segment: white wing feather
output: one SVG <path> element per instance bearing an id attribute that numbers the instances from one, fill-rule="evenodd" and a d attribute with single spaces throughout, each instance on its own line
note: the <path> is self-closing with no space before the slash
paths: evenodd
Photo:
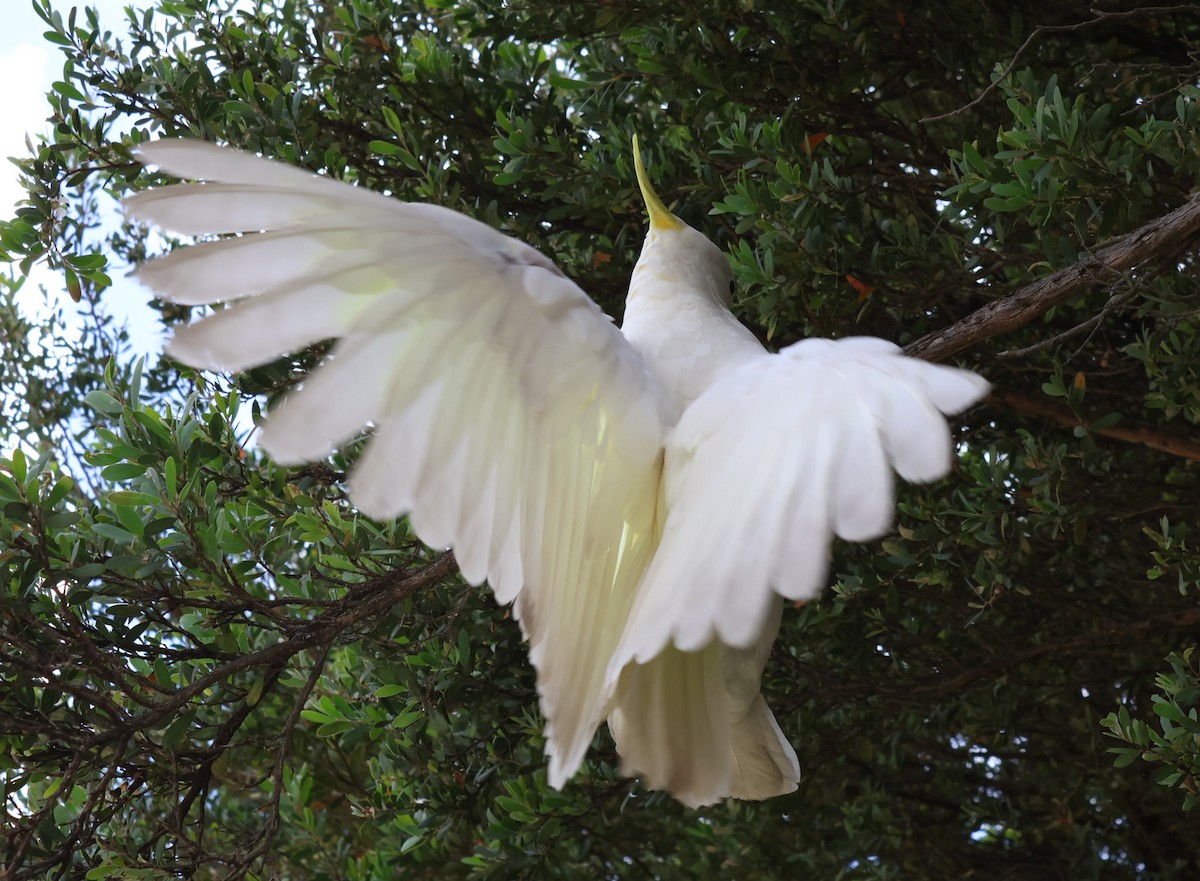
<path id="1" fill-rule="evenodd" d="M 186 364 L 213 370 L 243 370 L 324 339 L 337 338 L 333 352 L 267 420 L 260 445 L 282 464 L 320 458 L 371 425 L 376 433 L 351 478 L 351 498 L 364 513 L 383 518 L 409 512 L 416 535 L 434 547 L 453 546 L 464 576 L 473 585 L 488 579 L 501 603 L 518 599 L 517 612 L 530 643 L 545 714 L 551 783 L 560 787 L 580 763 L 609 700 L 604 665 L 617 643 L 652 544 L 665 409 L 637 354 L 591 300 L 538 252 L 456 212 L 435 206 L 405 203 L 243 153 L 193 141 L 163 141 L 142 145 L 142 158 L 177 176 L 215 181 L 154 189 L 126 200 L 130 214 L 188 235 L 245 234 L 183 249 L 143 265 L 137 277 L 165 299 L 182 304 L 236 303 L 176 332 L 167 351 Z"/>
<path id="2" fill-rule="evenodd" d="M 625 637 L 609 667 L 614 682 L 627 662 L 649 662 L 670 643 L 684 651 L 697 651 L 715 639 L 731 647 L 750 647 L 760 637 L 776 591 L 793 601 L 812 597 L 825 585 L 831 537 L 863 542 L 884 534 L 893 520 L 892 469 L 911 482 L 928 482 L 944 476 L 951 466 L 951 441 L 943 414 L 959 412 L 985 395 L 989 385 L 973 373 L 905 357 L 892 343 L 870 338 L 852 338 L 839 341 L 805 340 L 778 353 L 750 360 L 714 384 L 687 409 L 667 440 L 664 479 L 666 521 L 661 541 L 642 583 Z"/>
<path id="3" fill-rule="evenodd" d="M 951 463 L 950 437 L 942 414 L 960 411 L 987 393 L 987 383 L 971 373 L 905 358 L 896 346 L 877 339 L 856 338 L 839 341 L 807 340 L 774 355 L 752 356 L 707 389 L 687 409 L 667 439 L 662 506 L 666 519 L 659 544 L 638 590 L 628 627 L 608 667 L 616 698 L 610 722 L 627 773 L 640 773 L 652 787 L 667 789 L 687 805 L 705 805 L 729 796 L 759 800 L 796 790 L 800 774 L 797 757 L 760 693 L 760 678 L 779 625 L 780 603 L 774 591 L 794 600 L 814 596 L 825 583 L 832 535 L 863 542 L 885 533 L 893 518 L 893 468 L 908 481 L 930 481 L 947 474 Z"/>

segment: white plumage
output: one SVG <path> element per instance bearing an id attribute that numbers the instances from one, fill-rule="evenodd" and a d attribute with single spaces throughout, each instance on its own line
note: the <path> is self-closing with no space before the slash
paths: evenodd
<path id="1" fill-rule="evenodd" d="M 407 514 L 418 537 L 435 547 L 452 546 L 468 583 L 489 582 L 499 602 L 514 602 L 538 674 L 552 784 L 561 787 L 579 766 L 597 726 L 608 716 L 626 771 L 694 806 L 732 797 L 758 799 L 793 791 L 800 776 L 795 754 L 759 692 L 761 675 L 779 626 L 782 596 L 811 598 L 825 585 L 830 538 L 865 541 L 885 533 L 892 521 L 892 469 L 910 481 L 943 477 L 951 463 L 950 439 L 942 414 L 961 411 L 987 392 L 975 374 L 905 358 L 892 344 L 873 339 L 807 340 L 771 356 L 728 310 L 729 263 L 712 243 L 672 215 L 654 194 L 635 158 L 652 225 L 633 276 L 622 331 L 541 253 L 469 218 L 438 206 L 402 202 L 237 151 L 193 141 L 160 141 L 141 146 L 142 159 L 180 177 L 206 181 L 150 190 L 126 200 L 131 215 L 187 235 L 244 234 L 195 245 L 142 265 L 137 276 L 163 298 L 180 304 L 233 304 L 175 332 L 167 351 L 180 361 L 209 370 L 240 371 L 325 339 L 337 339 L 331 354 L 265 422 L 260 445 L 282 464 L 317 460 L 369 427 L 375 434 L 350 479 L 350 497 L 364 513 L 381 519 Z"/>

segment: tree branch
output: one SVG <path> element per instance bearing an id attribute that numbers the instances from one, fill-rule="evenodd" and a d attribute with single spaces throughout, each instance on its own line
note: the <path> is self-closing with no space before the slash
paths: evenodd
<path id="1" fill-rule="evenodd" d="M 1174 258 L 1187 247 L 1200 231 L 1200 192 L 1181 207 L 1125 235 L 1106 243 L 1091 255 L 1042 279 L 1025 286 L 1009 296 L 991 303 L 946 328 L 927 335 L 904 348 L 907 355 L 931 361 L 941 361 L 981 341 L 1024 326 L 1056 305 L 1065 301 L 1091 286 L 1107 282 L 1136 267 L 1155 259 Z"/>
<path id="2" fill-rule="evenodd" d="M 1085 332 L 1089 333 L 1084 345 L 1091 339 L 1092 333 L 1114 309 L 1124 305 L 1134 298 L 1137 293 L 1136 289 L 1130 289 L 1113 295 L 1099 313 L 1072 328 L 1028 346 L 1017 349 L 1003 351 L 996 354 L 996 358 L 1008 360 L 1021 358 L 1039 351 L 1050 349 L 1075 336 Z"/>
<path id="3" fill-rule="evenodd" d="M 908 688 L 902 700 L 908 701 L 913 698 L 940 697 L 957 694 L 981 681 L 993 682 L 1016 667 L 1048 659 L 1070 658 L 1092 650 L 1098 646 L 1108 647 L 1125 642 L 1135 642 L 1146 634 L 1180 630 L 1187 631 L 1200 624 L 1200 609 L 1178 609 L 1139 621 L 1114 623 L 1091 632 L 1087 632 L 1035 645 L 985 664 L 973 666 L 957 676 L 939 680 L 932 679 L 926 683 Z"/>
<path id="4" fill-rule="evenodd" d="M 843 678 L 821 666 L 805 662 L 777 646 L 772 655 L 772 662 L 784 664 L 800 678 L 812 684 L 821 700 L 836 704 L 865 699 L 878 698 L 893 704 L 905 705 L 960 696 L 975 687 L 990 687 L 1013 670 L 1029 664 L 1044 662 L 1066 663 L 1099 649 L 1112 651 L 1119 647 L 1139 644 L 1147 635 L 1178 632 L 1189 633 L 1200 623 L 1200 608 L 1178 608 L 1137 621 L 1109 622 L 1086 632 L 1065 636 L 996 656 L 985 662 L 971 661 L 961 673 L 949 676 L 949 671 L 900 685 L 886 686 L 875 680 Z M 787 707 L 789 698 L 781 693 L 766 694 L 773 706 Z M 808 699 L 811 695 L 806 692 L 790 696 L 798 702 Z"/>
<path id="5" fill-rule="evenodd" d="M 156 703 L 153 708 L 128 719 L 118 731 L 99 734 L 92 739 L 99 744 L 115 736 L 124 736 L 127 730 L 139 730 L 149 728 L 168 718 L 204 691 L 246 669 L 269 666 L 287 660 L 303 651 L 330 643 L 348 630 L 386 611 L 412 592 L 431 586 L 458 569 L 452 553 L 444 553 L 418 571 L 397 570 L 378 577 L 358 587 L 337 606 L 330 608 L 302 627 L 296 634 L 260 650 L 240 655 L 173 693 L 169 699 Z"/>
<path id="6" fill-rule="evenodd" d="M 136 786 L 115 791 L 111 782 L 126 763 L 127 745 L 136 741 L 159 767 L 166 767 L 174 752 L 156 747 L 156 740 L 145 733 L 166 721 L 209 690 L 251 669 L 262 672 L 265 694 L 297 655 L 314 648 L 319 652 L 309 679 L 294 703 L 280 739 L 273 772 L 273 813 L 258 838 L 258 846 L 242 864 L 236 864 L 229 877 L 237 877 L 250 863 L 266 854 L 279 821 L 278 812 L 283 767 L 300 714 L 315 685 L 330 646 L 385 614 L 405 597 L 436 584 L 457 570 L 453 555 L 445 552 L 418 569 L 397 568 L 356 586 L 344 597 L 322 604 L 322 612 L 310 620 L 288 619 L 285 638 L 260 650 L 237 655 L 163 698 L 137 701 L 144 709 L 135 715 L 125 712 L 120 703 L 90 688 L 84 689 L 61 679 L 50 679 L 55 688 L 71 693 L 88 706 L 108 709 L 105 717 L 80 729 L 11 717 L 0 718 L 0 734 L 15 733 L 65 745 L 61 751 L 71 758 L 57 793 L 43 799 L 36 812 L 17 818 L 12 836 L 0 838 L 0 878 L 4 881 L 34 878 L 65 865 L 94 843 L 99 826 L 139 796 Z M 211 793 L 213 766 L 220 754 L 236 745 L 233 739 L 255 706 L 243 699 L 233 706 L 206 749 L 186 755 L 194 764 L 190 784 L 176 805 L 172 825 L 165 820 L 148 847 L 164 835 L 172 835 L 177 861 L 185 843 L 181 832 L 189 812 L 196 803 L 201 806 L 200 835 L 204 830 L 203 813 Z M 64 629 L 46 627 L 37 634 L 47 646 L 62 642 L 62 653 L 39 655 L 35 645 L 27 649 L 43 671 L 56 664 L 69 665 L 66 654 L 77 653 L 125 698 L 140 689 L 154 690 L 145 677 L 129 678 L 106 655 L 92 646 L 93 636 L 70 616 Z M 102 770 L 98 782 L 86 781 L 88 796 L 65 836 L 51 851 L 23 865 L 28 848 L 42 825 L 74 790 L 79 768 Z M 6 641 L 0 661 L 19 660 L 20 642 L 15 656 Z M 19 618 L 20 633 L 37 624 Z M 31 681 L 40 667 L 29 663 Z M 175 786 L 186 779 L 176 773 Z"/>
<path id="7" fill-rule="evenodd" d="M 1087 20 L 1061 25 L 1039 25 L 1032 31 L 1010 59 L 1001 73 L 993 77 L 992 82 L 967 104 L 949 112 L 923 118 L 918 121 L 924 125 L 961 114 L 977 106 L 1011 74 L 1022 57 L 1040 38 L 1048 34 L 1076 32 L 1098 25 L 1135 17 L 1183 13 L 1200 13 L 1200 6 L 1192 5 L 1142 7 L 1123 11 L 1110 11 L 1093 8 L 1089 10 L 1093 17 Z"/>
<path id="8" fill-rule="evenodd" d="M 1086 419 L 1068 408 L 1058 406 L 1049 401 L 1006 390 L 994 389 L 988 399 L 989 403 L 998 404 L 1020 413 L 1045 418 L 1069 428 L 1084 426 L 1092 434 L 1143 446 L 1193 461 L 1200 461 L 1200 441 L 1187 436 L 1145 426 L 1093 428 Z"/>

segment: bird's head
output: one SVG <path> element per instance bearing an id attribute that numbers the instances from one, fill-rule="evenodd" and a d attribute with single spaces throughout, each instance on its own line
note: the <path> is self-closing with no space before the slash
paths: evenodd
<path id="1" fill-rule="evenodd" d="M 650 225 L 631 283 L 630 296 L 656 296 L 699 295 L 710 296 L 725 306 L 729 306 L 733 274 L 724 253 L 704 235 L 686 224 L 668 209 L 651 185 L 641 155 L 636 134 L 633 140 L 635 170 L 639 186 L 648 212 Z"/>

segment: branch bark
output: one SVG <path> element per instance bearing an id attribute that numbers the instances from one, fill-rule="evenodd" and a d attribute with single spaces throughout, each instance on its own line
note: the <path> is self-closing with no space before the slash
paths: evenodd
<path id="1" fill-rule="evenodd" d="M 1035 398 L 1006 390 L 994 389 L 988 399 L 989 403 L 998 404 L 1020 413 L 1045 418 L 1069 428 L 1084 426 L 1093 434 L 1143 446 L 1193 461 L 1200 461 L 1200 440 L 1160 429 L 1142 426 L 1114 426 L 1107 428 L 1094 428 L 1083 418 L 1068 408 L 1058 406 L 1048 400 Z"/>
<path id="2" fill-rule="evenodd" d="M 907 355 L 931 361 L 941 361 L 984 340 L 1024 326 L 1053 307 L 1073 297 L 1089 287 L 1110 281 L 1138 266 L 1156 260 L 1177 257 L 1200 232 L 1200 192 L 1182 206 L 1132 232 L 1106 243 L 1091 255 L 980 309 L 948 327 L 925 336 L 904 348 Z"/>

